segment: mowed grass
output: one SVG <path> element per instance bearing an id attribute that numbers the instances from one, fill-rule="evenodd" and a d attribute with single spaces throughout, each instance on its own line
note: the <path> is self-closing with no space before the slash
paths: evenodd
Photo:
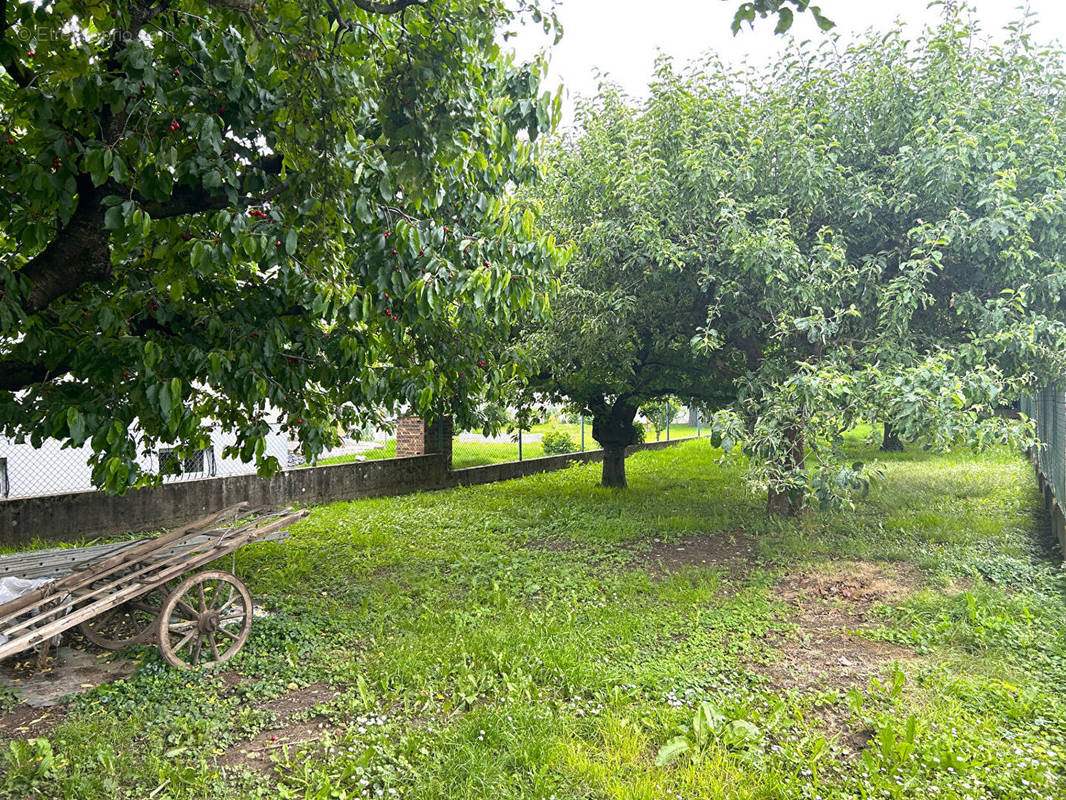
<path id="1" fill-rule="evenodd" d="M 0 788 L 13 797 L 86 798 L 558 798 L 1066 798 L 1066 579 L 1050 544 L 1030 466 L 1012 453 L 929 455 L 916 448 L 885 458 L 856 436 L 849 445 L 857 459 L 880 459 L 886 476 L 852 512 L 808 514 L 796 522 L 765 519 L 762 497 L 746 490 L 741 463 L 721 465 L 705 440 L 629 458 L 629 491 L 600 490 L 597 464 L 495 485 L 317 507 L 284 544 L 259 544 L 240 553 L 236 567 L 273 615 L 256 621 L 249 644 L 223 674 L 173 671 L 146 647 L 134 678 L 82 694 L 44 740 L 1 743 Z M 860 569 L 910 576 L 903 590 L 860 608 L 845 594 L 795 598 L 786 587 Z M 659 748 L 683 734 L 693 746 L 666 767 L 654 764 Z M 827 672 L 825 682 L 790 681 L 789 658 Z M 692 719 L 704 701 L 719 715 L 715 730 L 695 736 Z M 810 622 L 835 614 L 850 623 L 833 632 Z M 683 560 L 701 542 L 703 559 Z"/>
<path id="2" fill-rule="evenodd" d="M 499 442 L 461 441 L 457 436 L 453 441 L 452 469 L 457 469 L 520 460 L 517 441 Z M 382 446 L 356 454 L 349 454 L 322 458 L 316 463 L 320 466 L 345 463 L 360 460 L 374 460 L 396 458 L 396 439 L 383 441 Z M 575 452 L 581 452 L 581 425 L 563 425 L 553 426 L 545 424 L 536 426 L 530 431 L 536 435 L 557 431 L 567 433 L 573 440 Z M 669 440 L 683 439 L 706 434 L 705 429 L 679 425 L 670 427 Z M 540 439 L 532 441 L 527 437 L 522 446 L 522 459 L 540 458 L 545 455 Z M 591 435 L 591 422 L 585 426 L 584 450 L 600 449 Z M 649 424 L 646 428 L 646 441 L 668 440 L 667 431 L 661 431 L 657 440 L 653 429 Z"/>
<path id="3" fill-rule="evenodd" d="M 519 460 L 518 447 L 517 442 L 476 442 L 460 441 L 457 437 L 453 442 L 452 468 L 457 469 Z M 348 454 L 323 458 L 316 463 L 320 466 L 347 463 L 359 460 L 374 460 L 396 458 L 396 439 L 389 439 L 382 446 L 357 454 Z M 544 456 L 543 449 L 539 441 L 535 442 L 523 442 L 522 459 L 538 458 Z M 595 443 L 590 443 L 589 449 L 596 447 Z"/>

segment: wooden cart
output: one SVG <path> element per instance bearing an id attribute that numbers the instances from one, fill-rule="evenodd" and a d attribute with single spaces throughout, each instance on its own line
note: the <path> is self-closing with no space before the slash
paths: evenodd
<path id="1" fill-rule="evenodd" d="M 45 652 L 53 636 L 75 628 L 96 645 L 113 650 L 140 643 L 155 643 L 166 660 L 175 667 L 212 666 L 228 661 L 241 649 L 249 635 L 253 614 L 252 600 L 244 583 L 229 571 L 200 568 L 253 542 L 284 537 L 284 530 L 309 512 L 248 513 L 246 504 L 239 504 L 152 539 L 0 557 L 0 577 L 40 578 L 66 573 L 0 606 L 0 660 L 38 646 Z"/>

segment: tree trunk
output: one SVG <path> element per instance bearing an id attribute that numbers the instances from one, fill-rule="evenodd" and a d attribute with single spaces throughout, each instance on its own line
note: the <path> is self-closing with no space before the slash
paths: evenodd
<path id="1" fill-rule="evenodd" d="M 592 407 L 593 415 L 592 435 L 604 450 L 602 480 L 600 485 L 610 488 L 627 488 L 625 469 L 626 448 L 636 440 L 633 422 L 637 412 L 637 406 L 626 400 L 620 399 L 609 405 L 604 401 Z"/>
<path id="2" fill-rule="evenodd" d="M 768 516 L 783 517 L 796 517 L 803 506 L 803 492 L 796 493 L 785 491 L 780 491 L 770 488 L 768 493 L 767 512 Z"/>
<path id="3" fill-rule="evenodd" d="M 626 447 L 605 447 L 604 450 L 601 486 L 609 488 L 627 488 L 626 470 L 625 469 Z"/>
<path id="4" fill-rule="evenodd" d="M 904 449 L 904 445 L 897 431 L 892 427 L 890 423 L 886 422 L 884 428 L 883 440 L 880 449 L 886 452 L 902 452 Z"/>
<path id="5" fill-rule="evenodd" d="M 698 417 L 698 409 L 694 406 L 690 406 L 688 410 L 688 426 L 693 428 L 697 427 L 699 422 Z"/>
<path id="6" fill-rule="evenodd" d="M 794 517 L 803 509 L 805 500 L 805 491 L 801 488 L 777 488 L 771 485 L 768 490 L 767 515 L 781 517 Z M 802 431 L 798 426 L 790 426 L 785 433 L 788 444 L 781 466 L 781 474 L 788 475 L 803 471 L 805 464 L 805 443 Z"/>

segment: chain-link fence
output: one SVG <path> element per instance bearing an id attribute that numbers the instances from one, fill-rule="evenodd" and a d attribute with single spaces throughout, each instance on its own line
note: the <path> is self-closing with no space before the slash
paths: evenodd
<path id="1" fill-rule="evenodd" d="M 547 456 L 562 455 L 600 449 L 600 445 L 592 438 L 592 421 L 583 415 L 564 415 L 554 414 L 545 422 L 525 430 L 490 437 L 476 431 L 462 432 L 455 436 L 452 447 L 452 465 L 453 469 L 510 461 L 522 461 Z M 645 441 L 670 441 L 704 435 L 703 422 L 697 409 L 687 410 L 679 409 L 673 414 L 654 419 L 639 416 L 636 423 L 643 427 Z"/>
<path id="2" fill-rule="evenodd" d="M 1061 386 L 1048 386 L 1035 394 L 1022 399 L 1021 410 L 1034 421 L 1037 436 L 1041 444 L 1033 451 L 1037 467 L 1048 483 L 1060 504 L 1066 505 L 1066 390 Z"/>
<path id="3" fill-rule="evenodd" d="M 63 446 L 59 440 L 46 439 L 37 448 L 29 442 L 20 443 L 0 436 L 0 500 L 45 496 L 95 490 L 92 480 L 92 470 L 88 463 L 91 452 L 88 445 L 77 448 Z M 255 473 L 255 464 L 246 464 L 238 458 L 225 457 L 222 452 L 235 441 L 233 435 L 217 431 L 212 434 L 210 445 L 190 455 L 180 456 L 174 448 L 162 447 L 142 453 L 137 460 L 142 470 L 162 475 L 165 483 L 188 481 L 205 478 Z M 291 453 L 287 437 L 279 432 L 267 436 L 267 454 L 275 457 L 283 468 L 291 464 Z"/>

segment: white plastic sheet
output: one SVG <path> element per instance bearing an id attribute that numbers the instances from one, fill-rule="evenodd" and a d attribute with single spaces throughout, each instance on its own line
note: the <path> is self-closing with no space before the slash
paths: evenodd
<path id="1" fill-rule="evenodd" d="M 16 577 L 2 577 L 0 581 L 0 605 L 7 603 L 53 580 L 49 578 L 27 579 Z M 0 633 L 0 644 L 5 644 L 9 638 Z"/>

